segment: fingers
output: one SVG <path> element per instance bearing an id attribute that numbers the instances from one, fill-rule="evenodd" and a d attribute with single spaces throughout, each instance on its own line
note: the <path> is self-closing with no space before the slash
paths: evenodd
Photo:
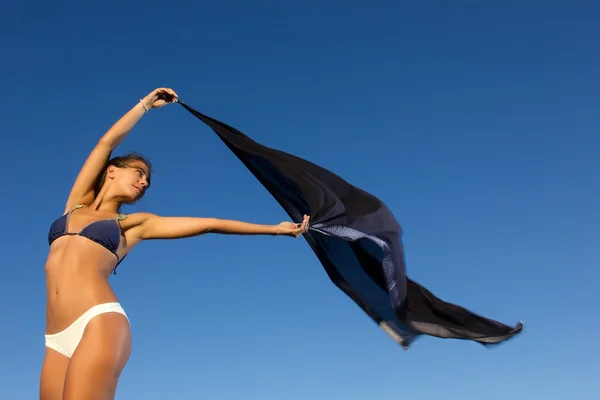
<path id="1" fill-rule="evenodd" d="M 302 234 L 306 233 L 308 230 L 309 225 L 309 221 L 310 217 L 306 215 L 304 215 L 304 218 L 302 223 L 297 225 L 300 225 L 295 234 L 296 238 L 297 237 Z"/>
<path id="2" fill-rule="evenodd" d="M 282 234 L 287 236 L 291 236 L 296 238 L 308 231 L 310 218 L 308 215 L 304 215 L 303 220 L 301 223 L 286 222 L 282 222 L 279 226 L 282 230 Z"/>
<path id="3" fill-rule="evenodd" d="M 159 88 L 154 91 L 156 95 L 157 99 L 163 100 L 166 102 L 174 102 L 178 101 L 178 97 L 177 93 L 173 90 L 169 88 Z"/>

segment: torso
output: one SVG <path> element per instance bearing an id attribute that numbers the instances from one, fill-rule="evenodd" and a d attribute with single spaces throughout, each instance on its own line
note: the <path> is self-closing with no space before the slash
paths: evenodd
<path id="1" fill-rule="evenodd" d="M 45 267 L 47 296 L 46 333 L 50 334 L 62 331 L 87 310 L 96 304 L 119 301 L 108 282 L 108 278 L 118 264 L 132 247 L 127 241 L 127 230 L 133 221 L 128 217 L 97 212 L 83 207 L 79 207 L 53 222 L 49 232 L 50 250 Z"/>

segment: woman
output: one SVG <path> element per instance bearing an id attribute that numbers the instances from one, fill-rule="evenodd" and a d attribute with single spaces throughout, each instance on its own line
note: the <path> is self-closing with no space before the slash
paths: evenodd
<path id="1" fill-rule="evenodd" d="M 49 235 L 50 250 L 46 265 L 47 285 L 46 350 L 40 378 L 40 398 L 44 400 L 65 399 L 113 399 L 119 377 L 130 355 L 131 339 L 129 321 L 108 282 L 108 277 L 131 249 L 143 240 L 191 237 L 207 233 L 281 235 L 296 237 L 307 231 L 309 218 L 305 215 L 302 224 L 287 222 L 276 225 L 260 225 L 228 220 L 186 217 L 163 217 L 148 213 L 119 214 L 121 204 L 133 204 L 144 195 L 150 185 L 150 163 L 137 154 L 109 159 L 111 154 L 145 113 L 177 101 L 177 95 L 172 89 L 155 89 L 109 129 L 92 151 L 75 180 L 63 214 L 51 225 Z"/>

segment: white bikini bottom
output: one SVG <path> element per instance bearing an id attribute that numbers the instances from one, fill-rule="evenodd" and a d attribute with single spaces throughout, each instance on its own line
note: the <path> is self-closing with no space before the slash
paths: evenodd
<path id="1" fill-rule="evenodd" d="M 122 314 L 127 318 L 125 311 L 118 302 L 110 302 L 96 305 L 89 309 L 76 320 L 72 324 L 62 331 L 58 333 L 45 335 L 45 346 L 54 350 L 69 358 L 71 358 L 82 338 L 86 325 L 96 316 L 105 313 L 114 312 Z"/>

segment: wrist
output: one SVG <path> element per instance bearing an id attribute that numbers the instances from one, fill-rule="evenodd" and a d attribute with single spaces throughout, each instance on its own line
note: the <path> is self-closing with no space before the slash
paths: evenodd
<path id="1" fill-rule="evenodd" d="M 145 103 L 143 99 L 140 99 L 135 108 L 139 108 L 141 109 L 143 113 L 147 113 L 150 111 L 150 107 L 148 107 L 146 103 Z"/>
<path id="2" fill-rule="evenodd" d="M 269 230 L 271 235 L 277 236 L 282 234 L 282 232 L 279 226 L 277 225 L 272 225 L 268 227 L 270 228 Z"/>
<path id="3" fill-rule="evenodd" d="M 140 100 L 140 102 L 145 110 L 148 111 L 151 109 L 152 109 L 152 105 L 154 102 L 156 100 L 151 97 L 153 96 L 146 96 Z"/>
<path id="4" fill-rule="evenodd" d="M 158 94 L 154 92 L 152 92 L 143 97 L 142 100 L 143 103 L 147 109 L 151 109 L 155 101 L 158 100 Z"/>

